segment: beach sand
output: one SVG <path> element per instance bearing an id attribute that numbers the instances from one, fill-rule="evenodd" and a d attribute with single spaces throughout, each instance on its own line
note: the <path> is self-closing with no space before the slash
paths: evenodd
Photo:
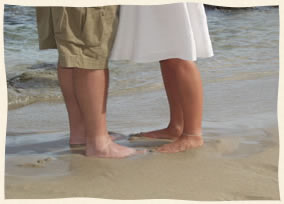
<path id="1" fill-rule="evenodd" d="M 245 143 L 237 136 L 228 137 L 225 129 L 210 129 L 208 125 L 204 130 L 205 140 L 205 145 L 201 148 L 173 154 L 165 154 L 154 152 L 125 159 L 103 159 L 84 156 L 84 147 L 69 148 L 68 142 L 67 119 L 64 104 L 60 103 L 40 103 L 9 111 L 6 146 L 5 181 L 5 199 L 89 197 L 112 199 L 161 199 L 206 200 L 279 200 L 278 173 L 278 161 L 279 147 L 277 127 L 266 128 L 264 138 L 258 145 Z M 169 141 L 147 140 L 128 141 L 126 136 L 122 135 L 116 142 L 129 146 L 151 148 Z M 30 132 L 21 132 L 25 126 L 29 128 Z M 248 130 L 249 137 L 253 138 L 254 134 Z M 255 135 L 259 136 L 260 132 L 255 131 Z M 37 116 L 42 113 L 42 117 Z M 247 131 L 243 129 L 239 131 Z"/>

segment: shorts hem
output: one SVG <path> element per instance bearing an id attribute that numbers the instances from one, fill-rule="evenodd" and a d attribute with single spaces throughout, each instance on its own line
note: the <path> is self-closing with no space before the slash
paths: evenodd
<path id="1" fill-rule="evenodd" d="M 107 60 L 99 59 L 101 60 L 95 59 L 93 59 L 76 55 L 70 56 L 59 55 L 59 65 L 62 67 L 68 68 L 72 68 L 91 69 L 108 69 L 108 60 L 106 59 Z"/>

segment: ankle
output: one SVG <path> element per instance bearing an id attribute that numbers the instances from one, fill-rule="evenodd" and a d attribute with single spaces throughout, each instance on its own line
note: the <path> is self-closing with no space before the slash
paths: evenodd
<path id="1" fill-rule="evenodd" d="M 183 131 L 183 126 L 181 125 L 175 125 L 169 124 L 167 128 L 169 132 L 175 135 L 181 135 Z"/>
<path id="2" fill-rule="evenodd" d="M 97 136 L 93 138 L 87 138 L 86 143 L 87 141 L 87 146 L 93 148 L 95 148 L 97 150 L 101 150 L 105 149 L 105 145 L 106 147 L 112 140 L 110 136 L 108 135 L 100 135 L 102 136 Z"/>
<path id="3" fill-rule="evenodd" d="M 84 138 L 86 137 L 85 130 L 84 126 L 82 125 L 77 125 L 79 126 L 74 126 L 70 128 L 70 138 Z"/>
<path id="4" fill-rule="evenodd" d="M 191 138 L 200 139 L 204 138 L 202 136 L 202 131 L 200 130 L 196 131 L 198 130 L 194 131 L 187 131 L 189 132 L 184 131 L 181 135 L 181 137 L 187 138 L 189 139 Z"/>

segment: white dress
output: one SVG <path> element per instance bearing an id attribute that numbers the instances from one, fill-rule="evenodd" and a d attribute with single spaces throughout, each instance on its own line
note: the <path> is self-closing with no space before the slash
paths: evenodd
<path id="1" fill-rule="evenodd" d="M 119 24 L 112 51 L 110 58 L 110 60 L 127 60 L 135 62 L 153 62 L 165 59 L 174 58 L 178 58 L 195 61 L 198 58 L 204 58 L 213 56 L 213 51 L 208 29 L 206 14 L 202 3 L 173 3 L 175 4 L 157 5 L 122 5 L 120 8 L 120 13 Z"/>

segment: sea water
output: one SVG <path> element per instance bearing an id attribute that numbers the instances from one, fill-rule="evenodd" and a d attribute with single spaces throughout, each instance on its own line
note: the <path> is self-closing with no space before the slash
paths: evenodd
<path id="1" fill-rule="evenodd" d="M 209 31 L 213 46 L 214 56 L 210 58 L 197 60 L 197 64 L 201 73 L 204 91 L 203 122 L 204 136 L 207 141 L 214 140 L 232 149 L 238 144 L 236 148 L 241 152 L 259 151 L 269 144 L 273 138 L 278 138 L 277 123 L 277 102 L 279 67 L 279 12 L 278 7 L 257 7 L 246 9 L 222 9 L 206 8 Z M 53 50 L 39 51 L 36 25 L 35 8 L 29 7 L 6 5 L 4 23 L 5 63 L 8 83 L 9 107 L 8 125 L 7 132 L 36 132 L 41 130 L 48 131 L 56 130 L 68 133 L 68 121 L 57 79 L 56 73 L 57 51 Z M 110 129 L 125 134 L 166 127 L 169 120 L 169 111 L 158 62 L 139 64 L 123 62 L 110 62 L 110 84 L 108 106 L 108 121 Z M 29 108 L 24 109 L 20 108 L 28 104 L 44 102 L 44 104 L 33 105 Z M 36 115 L 34 110 L 46 112 L 46 118 L 41 114 Z M 8 144 L 12 144 L 15 136 L 7 137 Z M 59 102 L 59 105 L 51 104 L 55 101 Z M 40 125 L 35 121 L 42 121 Z M 33 119 L 24 120 L 28 117 Z"/>

